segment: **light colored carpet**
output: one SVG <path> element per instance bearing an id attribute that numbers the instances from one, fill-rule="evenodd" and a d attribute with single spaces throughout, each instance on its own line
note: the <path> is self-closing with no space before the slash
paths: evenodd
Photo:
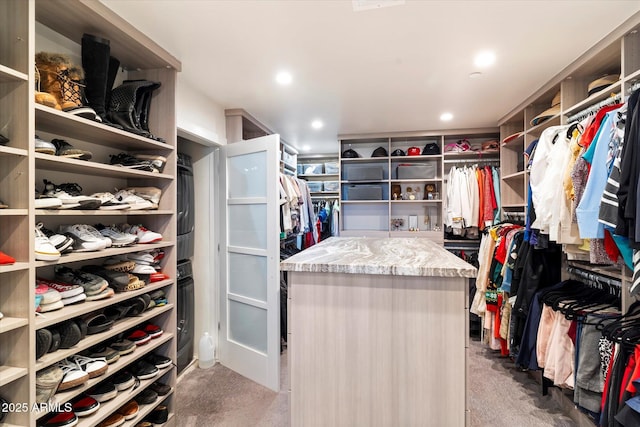
<path id="1" fill-rule="evenodd" d="M 220 426 L 225 427 L 289 427 L 287 352 L 282 355 L 281 372 L 281 391 L 277 393 L 259 385 L 218 364 L 208 370 L 194 369 L 184 375 L 177 386 L 176 413 L 177 426 L 184 427 Z M 558 404 L 549 396 L 542 396 L 539 385 L 525 373 L 513 368 L 513 364 L 477 341 L 471 340 L 469 356 L 469 396 L 472 427 L 568 427 L 577 425 L 570 418 L 563 414 Z"/>

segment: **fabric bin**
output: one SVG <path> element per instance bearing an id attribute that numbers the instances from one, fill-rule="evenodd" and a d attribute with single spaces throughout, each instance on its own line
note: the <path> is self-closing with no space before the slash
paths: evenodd
<path id="1" fill-rule="evenodd" d="M 347 200 L 382 200 L 382 185 L 353 185 L 348 187 L 347 188 Z"/>
<path id="2" fill-rule="evenodd" d="M 323 163 L 313 164 L 309 163 L 311 164 L 303 164 L 303 174 L 307 175 L 311 175 L 322 174 L 323 172 Z"/>
<path id="3" fill-rule="evenodd" d="M 383 170 L 382 166 L 378 165 L 350 165 L 345 170 L 346 179 L 355 181 L 362 180 L 383 180 Z"/>
<path id="4" fill-rule="evenodd" d="M 307 182 L 307 186 L 308 184 L 309 191 L 314 192 L 321 192 L 323 187 L 323 183 L 320 181 L 311 181 Z"/>
<path id="5" fill-rule="evenodd" d="M 401 164 L 397 166 L 396 175 L 397 173 L 397 179 L 432 179 L 436 177 L 436 164 L 432 162 L 433 163 L 411 164 Z"/>
<path id="6" fill-rule="evenodd" d="M 339 188 L 339 182 L 337 181 L 324 181 L 323 187 L 324 191 L 333 192 L 337 192 Z"/>
<path id="7" fill-rule="evenodd" d="M 338 174 L 339 172 L 339 167 L 338 162 L 325 162 L 324 165 L 325 174 Z"/>

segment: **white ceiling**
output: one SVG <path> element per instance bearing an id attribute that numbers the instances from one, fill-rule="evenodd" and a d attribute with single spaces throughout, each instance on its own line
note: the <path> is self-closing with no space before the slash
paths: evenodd
<path id="1" fill-rule="evenodd" d="M 498 120 L 615 28 L 640 10 L 640 1 L 429 1 L 407 0 L 404 4 L 355 12 L 351 0 L 224 1 L 218 0 L 102 0 L 107 5 L 157 42 L 182 62 L 181 83 L 191 86 L 224 108 L 243 108 L 302 152 L 305 145 L 311 147 L 310 153 L 338 152 L 337 134 L 469 128 L 495 126 Z M 496 52 L 496 63 L 475 80 L 468 75 L 478 70 L 473 63 L 474 54 L 487 49 Z M 293 83 L 286 87 L 275 85 L 274 76 L 282 68 L 293 73 Z M 313 130 L 309 124 L 318 117 L 326 124 L 322 130 Z M 452 112 L 454 119 L 446 124 L 438 117 L 444 111 Z"/>

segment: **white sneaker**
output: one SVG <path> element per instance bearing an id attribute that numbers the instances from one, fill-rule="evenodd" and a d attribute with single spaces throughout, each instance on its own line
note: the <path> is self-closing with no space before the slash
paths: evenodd
<path id="1" fill-rule="evenodd" d="M 97 229 L 92 226 L 88 225 L 85 225 L 87 231 L 94 236 L 99 239 L 102 239 L 105 243 L 105 248 L 110 248 L 113 244 L 112 240 L 108 237 L 100 233 Z"/>
<path id="2" fill-rule="evenodd" d="M 63 205 L 70 204 L 80 204 L 82 209 L 97 209 L 101 204 L 100 199 L 93 197 L 86 196 L 81 194 L 82 189 L 77 183 L 68 183 L 57 185 L 45 179 L 44 182 L 45 186 L 44 195 L 55 197 L 61 200 Z"/>
<path id="3" fill-rule="evenodd" d="M 51 242 L 46 235 L 45 236 L 39 228 L 35 228 L 35 256 L 36 260 L 49 261 L 55 261 L 59 259 L 61 255 L 60 253 Z"/>
<path id="4" fill-rule="evenodd" d="M 120 202 L 125 203 L 129 205 L 131 210 L 137 210 L 152 209 L 157 208 L 157 206 L 141 197 L 137 196 L 131 192 L 127 190 L 121 190 L 116 193 L 114 197 Z"/>
<path id="5" fill-rule="evenodd" d="M 149 243 L 153 243 L 162 240 L 163 236 L 159 233 L 151 231 L 145 228 L 141 225 L 135 225 L 123 224 L 119 227 L 121 231 L 132 234 L 137 236 L 138 240 L 138 243 L 144 244 Z"/>
<path id="6" fill-rule="evenodd" d="M 74 240 L 74 251 L 81 252 L 102 250 L 106 248 L 106 241 L 101 237 L 99 238 L 95 236 L 90 232 L 85 224 L 75 224 L 73 225 L 61 225 L 59 228 L 59 232 L 64 233 L 69 233 Z"/>
<path id="7" fill-rule="evenodd" d="M 95 193 L 90 196 L 91 197 L 100 199 L 101 203 L 100 210 L 117 210 L 130 209 L 130 206 L 128 204 L 117 199 L 115 197 L 112 193 L 106 192 L 102 192 L 100 193 Z"/>
<path id="8" fill-rule="evenodd" d="M 119 247 L 126 246 L 134 244 L 137 240 L 137 236 L 127 233 L 120 231 L 115 225 L 109 226 L 105 226 L 101 224 L 96 224 L 95 228 L 97 229 L 102 236 L 109 238 L 112 242 L 112 247 Z"/>

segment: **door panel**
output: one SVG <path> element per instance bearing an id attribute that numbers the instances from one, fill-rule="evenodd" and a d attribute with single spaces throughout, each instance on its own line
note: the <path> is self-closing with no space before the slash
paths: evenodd
<path id="1" fill-rule="evenodd" d="M 278 169 L 279 135 L 270 135 L 265 137 L 227 145 L 221 148 L 221 168 L 220 191 L 222 214 L 220 256 L 221 262 L 220 319 L 219 350 L 220 362 L 231 369 L 275 391 L 279 391 L 280 323 L 279 269 L 279 183 Z"/>

